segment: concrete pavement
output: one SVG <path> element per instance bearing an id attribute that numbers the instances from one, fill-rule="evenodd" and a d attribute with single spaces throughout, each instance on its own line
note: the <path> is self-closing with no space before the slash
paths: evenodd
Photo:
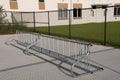
<path id="1" fill-rule="evenodd" d="M 60 62 L 56 60 L 41 54 L 36 53 L 34 54 L 38 56 L 29 56 L 24 54 L 22 50 L 20 50 L 25 48 L 21 46 L 18 47 L 22 48 L 20 49 L 16 47 L 10 45 L 6 45 L 5 42 L 11 35 L 0 35 L 0 80 L 120 80 L 120 49 L 118 49 L 111 47 L 106 47 L 99 45 L 93 45 L 91 48 L 91 56 L 90 61 L 92 64 L 96 64 L 104 68 L 104 70 L 103 71 L 99 71 L 93 74 L 89 74 L 81 76 L 77 78 L 74 78 L 67 75 L 58 69 L 58 67 L 57 67 L 52 64 L 48 62 L 43 59 L 44 58 L 51 61 L 52 62 L 56 62 L 54 63 Z"/>

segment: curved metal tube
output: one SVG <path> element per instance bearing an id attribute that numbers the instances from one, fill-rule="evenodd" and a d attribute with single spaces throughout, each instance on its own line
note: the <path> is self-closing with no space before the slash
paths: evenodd
<path id="1" fill-rule="evenodd" d="M 23 52 L 28 55 L 30 55 L 29 50 L 31 47 L 37 44 L 39 40 L 39 35 L 38 38 L 36 38 L 35 42 L 34 42 L 27 46 L 25 50 Z"/>
<path id="2" fill-rule="evenodd" d="M 11 43 L 11 42 L 15 41 L 15 38 L 16 34 L 14 34 L 14 35 L 8 38 L 5 42 L 6 45 L 10 45 Z"/>
<path id="3" fill-rule="evenodd" d="M 77 76 L 73 73 L 73 69 L 77 63 L 78 63 L 84 58 L 90 54 L 89 45 L 85 45 L 87 49 L 86 52 L 87 53 L 83 53 L 87 55 L 84 55 L 79 58 L 78 59 L 71 67 L 71 73 L 73 77 Z"/>

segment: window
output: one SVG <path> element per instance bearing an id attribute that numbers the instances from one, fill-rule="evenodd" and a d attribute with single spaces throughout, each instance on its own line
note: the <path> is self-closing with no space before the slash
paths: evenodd
<path id="1" fill-rule="evenodd" d="M 58 3 L 58 19 L 67 19 L 68 17 L 68 12 L 67 7 L 68 9 L 68 4 L 66 3 Z"/>
<path id="2" fill-rule="evenodd" d="M 114 16 L 120 16 L 120 7 L 115 7 L 114 10 Z"/>
<path id="3" fill-rule="evenodd" d="M 73 18 L 81 18 L 82 16 L 82 3 L 74 3 L 73 6 Z"/>
<path id="4" fill-rule="evenodd" d="M 67 8 L 58 8 L 58 19 L 67 19 L 68 17 L 68 13 Z"/>
<path id="5" fill-rule="evenodd" d="M 39 2 L 44 2 L 44 0 L 39 0 Z"/>
<path id="6" fill-rule="evenodd" d="M 74 8 L 73 11 L 73 16 L 74 18 L 78 18 L 82 17 L 82 12 L 81 8 Z"/>
<path id="7" fill-rule="evenodd" d="M 18 0 L 9 0 L 12 1 L 16 2 Z"/>

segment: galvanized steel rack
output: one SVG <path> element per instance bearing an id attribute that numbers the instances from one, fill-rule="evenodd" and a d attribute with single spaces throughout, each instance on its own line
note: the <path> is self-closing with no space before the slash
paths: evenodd
<path id="1" fill-rule="evenodd" d="M 56 59 L 57 60 L 61 61 L 60 62 L 58 65 L 66 64 L 72 67 L 69 68 L 71 69 L 67 69 L 71 74 L 71 76 L 76 77 L 82 75 L 79 73 L 79 69 L 80 70 L 84 71 L 84 74 L 91 73 L 91 74 L 97 71 L 102 70 L 104 69 L 100 67 L 95 65 L 96 64 L 91 64 L 89 60 L 90 58 L 90 46 L 92 46 L 92 44 L 84 42 L 80 42 L 80 41 L 73 40 L 57 37 L 52 36 L 48 35 L 41 34 L 32 32 L 23 31 L 17 30 L 15 35 L 14 38 L 9 39 L 6 43 L 9 44 L 11 44 L 11 42 L 15 42 L 20 45 L 24 46 L 25 48 L 23 52 L 28 55 L 31 55 L 30 49 L 36 51 L 40 53 Z M 60 65 L 59 67 L 61 67 Z"/>

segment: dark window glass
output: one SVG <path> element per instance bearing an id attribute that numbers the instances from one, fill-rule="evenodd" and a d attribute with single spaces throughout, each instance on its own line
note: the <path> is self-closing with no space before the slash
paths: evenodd
<path id="1" fill-rule="evenodd" d="M 114 10 L 114 14 L 115 16 L 120 15 L 120 7 L 115 7 Z"/>
<path id="2" fill-rule="evenodd" d="M 44 0 L 39 0 L 39 2 L 44 2 Z"/>
<path id="3" fill-rule="evenodd" d="M 79 7 L 78 12 L 78 17 L 81 17 L 82 15 L 81 9 Z"/>
<path id="4" fill-rule="evenodd" d="M 82 17 L 82 12 L 81 8 L 74 8 L 73 11 L 73 17 L 76 18 Z"/>
<path id="5" fill-rule="evenodd" d="M 120 15 L 120 6 L 118 9 L 118 15 Z"/>
<path id="6" fill-rule="evenodd" d="M 117 8 L 114 8 L 114 15 L 117 15 Z"/>
<path id="7" fill-rule="evenodd" d="M 73 10 L 73 17 L 77 17 L 77 9 L 75 7 Z"/>
<path id="8" fill-rule="evenodd" d="M 12 1 L 18 1 L 16 0 L 9 0 Z"/>

